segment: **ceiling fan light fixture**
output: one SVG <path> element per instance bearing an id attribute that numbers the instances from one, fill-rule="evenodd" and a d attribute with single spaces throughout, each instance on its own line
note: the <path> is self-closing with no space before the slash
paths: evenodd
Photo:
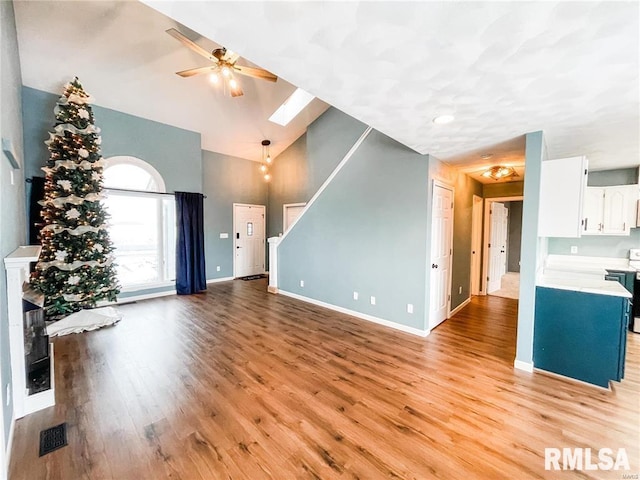
<path id="1" fill-rule="evenodd" d="M 234 90 L 238 88 L 238 82 L 233 78 L 232 77 L 229 81 L 229 85 L 232 90 Z"/>
<path id="2" fill-rule="evenodd" d="M 513 167 L 509 166 L 502 165 L 498 165 L 490 168 L 481 174 L 486 178 L 491 178 L 497 181 L 503 179 L 505 179 L 519 176 Z"/>
<path id="3" fill-rule="evenodd" d="M 225 65 L 224 67 L 223 65 L 221 72 L 222 70 L 222 74 L 224 77 L 228 77 L 231 75 L 231 71 L 229 67 Z"/>
<path id="4" fill-rule="evenodd" d="M 268 173 L 264 175 L 264 180 L 268 182 L 269 180 L 270 182 L 271 177 L 272 176 Z"/>
<path id="5" fill-rule="evenodd" d="M 220 75 L 216 72 L 214 72 L 209 75 L 209 79 L 212 84 L 218 84 L 220 79 L 219 76 Z"/>
<path id="6" fill-rule="evenodd" d="M 262 172 L 266 172 L 267 168 L 263 163 L 260 167 L 260 171 Z"/>

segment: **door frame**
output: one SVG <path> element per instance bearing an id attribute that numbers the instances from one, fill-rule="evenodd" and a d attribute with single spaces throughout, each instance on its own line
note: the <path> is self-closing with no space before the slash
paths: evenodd
<path id="1" fill-rule="evenodd" d="M 432 183 L 431 206 L 430 216 L 433 220 L 433 198 L 435 194 L 435 186 L 451 191 L 452 197 L 451 218 L 452 219 L 449 231 L 451 242 L 451 252 L 449 256 L 449 263 L 448 276 L 446 280 L 447 303 L 446 310 L 446 317 L 437 325 L 439 325 L 450 318 L 452 313 L 451 306 L 451 293 L 452 277 L 453 255 L 454 221 L 455 223 L 455 189 L 453 185 L 437 179 L 433 179 Z M 428 253 L 428 267 L 432 262 L 432 248 L 433 230 L 430 233 L 430 247 Z M 432 312 L 430 302 L 429 303 L 429 310 L 427 316 L 427 326 L 429 331 L 437 326 L 431 327 L 431 316 Z M 431 270 L 429 267 L 428 271 L 429 277 L 431 274 Z"/>
<path id="2" fill-rule="evenodd" d="M 480 295 L 487 295 L 487 280 L 489 264 L 489 258 L 488 260 L 489 250 L 488 244 L 490 243 L 491 233 L 490 211 L 491 203 L 496 202 L 501 203 L 511 201 L 523 201 L 524 197 L 520 195 L 518 196 L 495 197 L 485 198 L 484 201 L 483 244 L 482 251 L 483 255 L 482 264 L 482 272 L 480 284 Z"/>
<path id="3" fill-rule="evenodd" d="M 473 195 L 472 200 L 472 217 L 471 242 L 470 295 L 479 295 L 481 291 L 482 259 L 483 235 L 483 215 L 484 211 L 483 198 L 477 195 Z M 476 255 L 473 254 L 475 250 Z"/>
<path id="4" fill-rule="evenodd" d="M 236 207 L 252 207 L 261 208 L 263 212 L 263 242 L 265 245 L 265 258 L 266 256 L 266 205 L 251 204 L 237 203 L 233 203 L 232 210 L 232 218 L 233 216 L 232 225 L 232 234 L 233 240 L 232 244 L 233 272 L 233 277 L 238 278 L 236 274 L 236 243 L 237 239 L 236 234 Z M 266 273 L 266 269 L 263 269 L 263 273 Z M 264 260 L 266 266 L 266 257 Z"/>
<path id="5" fill-rule="evenodd" d="M 283 204 L 283 216 L 282 233 L 284 234 L 288 229 L 286 228 L 287 210 L 288 208 L 293 207 L 304 207 L 308 204 L 305 202 L 301 202 L 297 203 L 293 203 Z M 289 227 L 290 229 L 297 221 L 297 220 L 292 223 Z"/>

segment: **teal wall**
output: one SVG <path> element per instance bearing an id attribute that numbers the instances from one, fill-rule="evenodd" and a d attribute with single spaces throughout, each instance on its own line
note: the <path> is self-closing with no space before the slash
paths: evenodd
<path id="1" fill-rule="evenodd" d="M 102 154 L 104 158 L 123 155 L 138 157 L 155 167 L 163 177 L 168 191 L 202 192 L 202 155 L 200 134 L 138 117 L 95 105 L 92 105 L 96 124 L 102 131 Z M 60 96 L 23 86 L 24 144 L 27 176 L 44 176 L 40 168 L 45 165 L 48 158 L 48 151 L 44 142 L 48 137 L 48 132 L 52 130 L 55 119 L 53 109 Z M 91 93 L 90 85 L 83 86 Z"/>
<path id="2" fill-rule="evenodd" d="M 598 171 L 590 171 L 588 174 L 588 186 L 606 186 L 625 185 L 638 184 L 638 168 L 627 168 L 625 169 L 621 169 Z"/>
<path id="3" fill-rule="evenodd" d="M 520 272 L 521 243 L 522 221 L 522 213 L 523 201 L 511 201 L 509 202 L 504 202 L 509 211 L 508 228 L 508 249 L 507 272 Z"/>
<path id="4" fill-rule="evenodd" d="M 366 129 L 365 125 L 331 106 L 327 111 L 309 126 L 307 132 L 276 158 L 271 169 L 272 177 L 268 189 L 268 220 L 267 233 L 269 237 L 283 233 L 283 205 L 291 203 L 305 203 L 310 200 L 337 166 L 356 140 Z"/>
<path id="5" fill-rule="evenodd" d="M 424 330 L 426 314 L 425 291 L 428 216 L 427 203 L 428 157 L 416 153 L 380 133 L 372 131 L 352 157 L 283 240 L 279 248 L 279 289 L 418 329 Z M 344 129 L 329 128 L 326 135 L 314 137 L 317 142 L 312 148 L 311 135 L 306 136 L 309 152 L 332 143 L 332 134 L 343 135 Z M 349 141 L 344 140 L 346 152 L 360 136 L 355 134 Z M 407 303 L 414 304 L 414 314 L 407 314 Z M 370 296 L 375 296 L 377 301 L 375 307 L 369 303 Z M 353 291 L 359 292 L 359 300 L 353 300 Z M 341 150 L 336 148 L 332 154 L 339 155 Z M 304 287 L 300 287 L 300 279 L 305 281 Z"/>
<path id="6" fill-rule="evenodd" d="M 6 398 L 7 386 L 12 382 L 8 330 L 8 320 L 6 286 L 6 277 L 3 259 L 20 245 L 24 245 L 26 238 L 26 225 L 24 199 L 24 170 L 14 170 L 14 182 L 11 184 L 11 168 L 4 154 L 0 152 L 0 368 L 2 412 L 4 428 L 4 432 L 0 432 L 4 437 L 6 446 L 13 413 L 13 402 Z M 0 53 L 1 75 L 0 91 L 2 108 L 0 110 L 0 137 L 11 141 L 16 158 L 23 166 L 23 139 L 21 105 L 21 74 L 13 6 L 13 2 L 3 1 L 0 4 Z"/>
<path id="7" fill-rule="evenodd" d="M 267 185 L 259 168 L 259 163 L 208 151 L 202 151 L 204 193 L 208 196 L 205 200 L 205 242 L 207 279 L 225 278 L 233 276 L 233 203 L 267 205 Z M 228 233 L 228 239 L 220 239 L 220 233 Z M 220 272 L 216 271 L 216 266 L 220 266 Z"/>
<path id="8" fill-rule="evenodd" d="M 516 360 L 531 365 L 533 361 L 533 337 L 535 318 L 535 294 L 536 274 L 543 255 L 543 246 L 538 238 L 538 227 L 539 205 L 542 161 L 546 158 L 546 150 L 542 131 L 526 134 L 525 159 L 526 174 L 524 182 L 524 191 L 521 246 L 522 251 L 527 253 L 521 257 L 520 284 L 516 354 Z"/>
<path id="9" fill-rule="evenodd" d="M 632 228 L 630 231 L 630 236 L 583 236 L 579 238 L 550 238 L 548 253 L 554 254 L 571 255 L 571 246 L 578 246 L 578 251 L 577 255 L 582 256 L 629 258 L 629 248 L 640 248 L 640 228 Z"/>

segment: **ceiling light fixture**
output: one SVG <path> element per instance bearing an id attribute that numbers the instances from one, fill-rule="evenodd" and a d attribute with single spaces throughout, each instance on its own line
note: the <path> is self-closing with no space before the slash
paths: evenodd
<path id="1" fill-rule="evenodd" d="M 213 73 L 209 75 L 209 79 L 211 83 L 216 84 L 220 81 L 218 73 Z"/>
<path id="2" fill-rule="evenodd" d="M 486 154 L 482 154 L 480 158 L 484 160 L 487 160 L 493 157 L 494 156 L 493 153 L 484 153 Z"/>
<path id="3" fill-rule="evenodd" d="M 491 178 L 497 181 L 499 180 L 506 179 L 519 176 L 513 167 L 507 166 L 498 165 L 491 168 L 482 173 L 482 176 L 486 178 Z"/>
<path id="4" fill-rule="evenodd" d="M 270 181 L 271 176 L 268 170 L 268 166 L 272 164 L 272 159 L 270 155 L 270 144 L 271 144 L 270 140 L 264 140 L 261 142 L 262 146 L 262 163 L 260 167 L 260 171 L 264 174 L 264 181 Z"/>
<path id="5" fill-rule="evenodd" d="M 447 124 L 453 122 L 455 118 L 454 116 L 449 114 L 444 114 L 446 115 L 441 115 L 436 117 L 433 119 L 433 123 L 440 125 Z"/>

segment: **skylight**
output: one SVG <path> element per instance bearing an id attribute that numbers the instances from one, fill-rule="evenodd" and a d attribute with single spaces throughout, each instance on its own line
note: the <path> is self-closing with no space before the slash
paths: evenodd
<path id="1" fill-rule="evenodd" d="M 287 98 L 279 108 L 273 113 L 269 119 L 269 121 L 276 123 L 282 126 L 285 126 L 303 110 L 315 97 L 307 92 L 299 88 L 297 88 L 291 96 Z"/>

